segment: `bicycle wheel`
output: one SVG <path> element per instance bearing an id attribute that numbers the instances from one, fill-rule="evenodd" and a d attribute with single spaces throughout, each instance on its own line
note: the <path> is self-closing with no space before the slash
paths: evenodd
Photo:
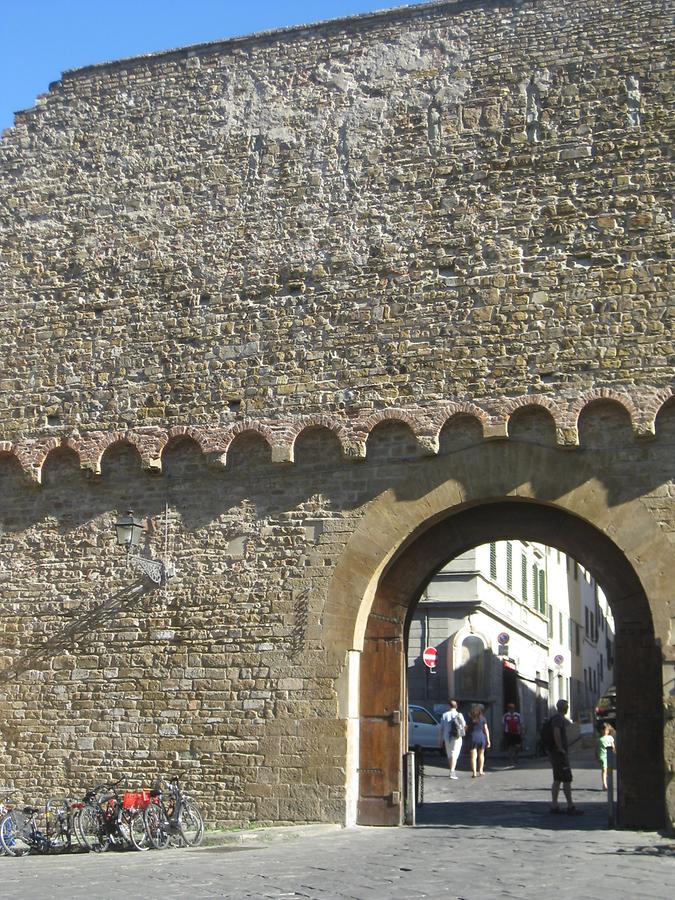
<path id="1" fill-rule="evenodd" d="M 150 845 L 145 824 L 145 819 L 143 811 L 139 810 L 131 815 L 129 823 L 129 831 L 131 843 L 134 848 L 139 851 L 149 850 Z"/>
<path id="2" fill-rule="evenodd" d="M 73 829 L 71 816 L 68 802 L 65 801 L 58 805 L 53 803 L 48 808 L 47 825 L 45 833 L 50 845 L 51 849 L 58 852 L 69 850 L 71 846 Z"/>
<path id="3" fill-rule="evenodd" d="M 170 836 L 171 828 L 168 817 L 164 809 L 157 804 L 151 803 L 145 809 L 144 814 L 145 826 L 149 843 L 154 849 L 164 849 L 168 845 Z"/>
<path id="4" fill-rule="evenodd" d="M 30 827 L 29 821 L 24 814 L 16 810 L 12 810 L 4 815 L 0 821 L 0 844 L 5 854 L 15 857 L 20 857 L 31 851 L 32 845 L 28 839 Z"/>
<path id="5" fill-rule="evenodd" d="M 179 826 L 181 835 L 187 846 L 194 847 L 198 846 L 202 841 L 204 833 L 204 824 L 202 816 L 197 806 L 191 801 L 186 801 L 183 806 Z"/>
<path id="6" fill-rule="evenodd" d="M 75 832 L 82 847 L 87 851 L 102 852 L 107 850 L 110 842 L 109 836 L 104 832 L 99 807 L 93 804 L 88 804 L 78 811 Z"/>

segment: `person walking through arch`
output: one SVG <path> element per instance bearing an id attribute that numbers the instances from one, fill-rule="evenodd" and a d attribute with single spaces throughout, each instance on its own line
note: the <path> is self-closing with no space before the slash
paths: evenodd
<path id="1" fill-rule="evenodd" d="M 470 738 L 470 751 L 472 774 L 473 778 L 484 775 L 484 768 L 485 750 L 491 747 L 489 730 L 486 719 L 483 714 L 484 709 L 481 704 L 474 704 L 471 709 L 470 713 L 468 731 Z"/>
<path id="2" fill-rule="evenodd" d="M 556 704 L 556 713 L 550 720 L 550 727 L 551 737 L 548 746 L 548 753 L 553 772 L 553 781 L 551 791 L 552 800 L 551 813 L 558 814 L 562 813 L 558 801 L 561 786 L 567 802 L 567 815 L 580 815 L 584 813 L 573 804 L 571 787 L 572 779 L 572 773 L 569 760 L 567 735 L 566 731 L 568 721 L 566 717 L 569 707 L 568 701 L 560 698 Z"/>
<path id="3" fill-rule="evenodd" d="M 456 767 L 457 762 L 462 746 L 463 738 L 466 732 L 466 723 L 462 713 L 458 711 L 458 705 L 456 700 L 450 700 L 450 709 L 445 712 L 441 719 L 442 734 L 449 766 L 450 774 L 450 779 L 457 780 Z"/>
<path id="4" fill-rule="evenodd" d="M 608 768 L 612 761 L 607 756 L 615 751 L 615 742 L 611 726 L 607 723 L 603 723 L 597 744 L 596 755 L 601 767 L 601 774 L 602 786 L 604 791 L 608 791 Z"/>
<path id="5" fill-rule="evenodd" d="M 516 710 L 515 703 L 511 702 L 507 704 L 506 711 L 502 719 L 503 725 L 503 731 L 504 749 L 507 751 L 511 764 L 515 766 L 518 760 L 518 755 L 522 747 L 523 724 L 521 715 Z"/>

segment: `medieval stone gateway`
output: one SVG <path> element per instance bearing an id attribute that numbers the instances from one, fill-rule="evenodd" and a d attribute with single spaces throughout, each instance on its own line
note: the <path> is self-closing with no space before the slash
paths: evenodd
<path id="1" fill-rule="evenodd" d="M 476 544 L 509 537 L 549 542 L 580 560 L 604 586 L 616 620 L 621 825 L 659 828 L 675 817 L 674 659 L 675 409 L 670 226 L 673 2 L 669 1 L 454 0 L 195 47 L 68 72 L 2 135 L 0 160 L 0 779 L 36 796 L 76 788 L 117 770 L 146 780 L 159 771 L 184 771 L 213 822 L 400 822 L 405 720 L 405 624 L 426 583 L 447 560 Z M 159 588 L 126 568 L 111 526 L 129 506 L 146 522 L 143 553 L 172 561 L 177 575 Z"/>

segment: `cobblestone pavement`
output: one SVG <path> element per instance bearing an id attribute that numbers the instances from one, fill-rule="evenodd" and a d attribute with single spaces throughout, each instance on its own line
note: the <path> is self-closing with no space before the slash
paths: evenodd
<path id="1" fill-rule="evenodd" d="M 544 761 L 527 761 L 514 770 L 496 762 L 483 778 L 473 779 L 464 771 L 452 782 L 440 760 L 429 761 L 426 770 L 424 806 L 418 812 L 418 828 L 380 829 L 371 828 L 287 830 L 285 839 L 266 842 L 257 834 L 242 835 L 243 842 L 198 849 L 140 853 L 130 852 L 0 860 L 0 896 L 14 900 L 111 900 L 122 897 L 155 900 L 218 898 L 288 900 L 410 900 L 438 896 L 468 900 L 511 897 L 565 900 L 607 896 L 615 900 L 643 898 L 671 900 L 675 881 L 675 843 L 659 834 L 607 830 L 606 807 L 598 770 L 585 753 L 575 759 L 575 801 L 586 811 L 582 817 L 552 816 L 548 811 L 549 770 Z"/>

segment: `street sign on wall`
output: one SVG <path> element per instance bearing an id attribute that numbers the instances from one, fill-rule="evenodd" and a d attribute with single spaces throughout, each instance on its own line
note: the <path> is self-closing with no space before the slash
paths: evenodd
<path id="1" fill-rule="evenodd" d="M 427 647 L 423 652 L 422 656 L 424 664 L 429 668 L 432 669 L 435 667 L 437 659 L 437 652 L 436 648 L 432 647 Z"/>

